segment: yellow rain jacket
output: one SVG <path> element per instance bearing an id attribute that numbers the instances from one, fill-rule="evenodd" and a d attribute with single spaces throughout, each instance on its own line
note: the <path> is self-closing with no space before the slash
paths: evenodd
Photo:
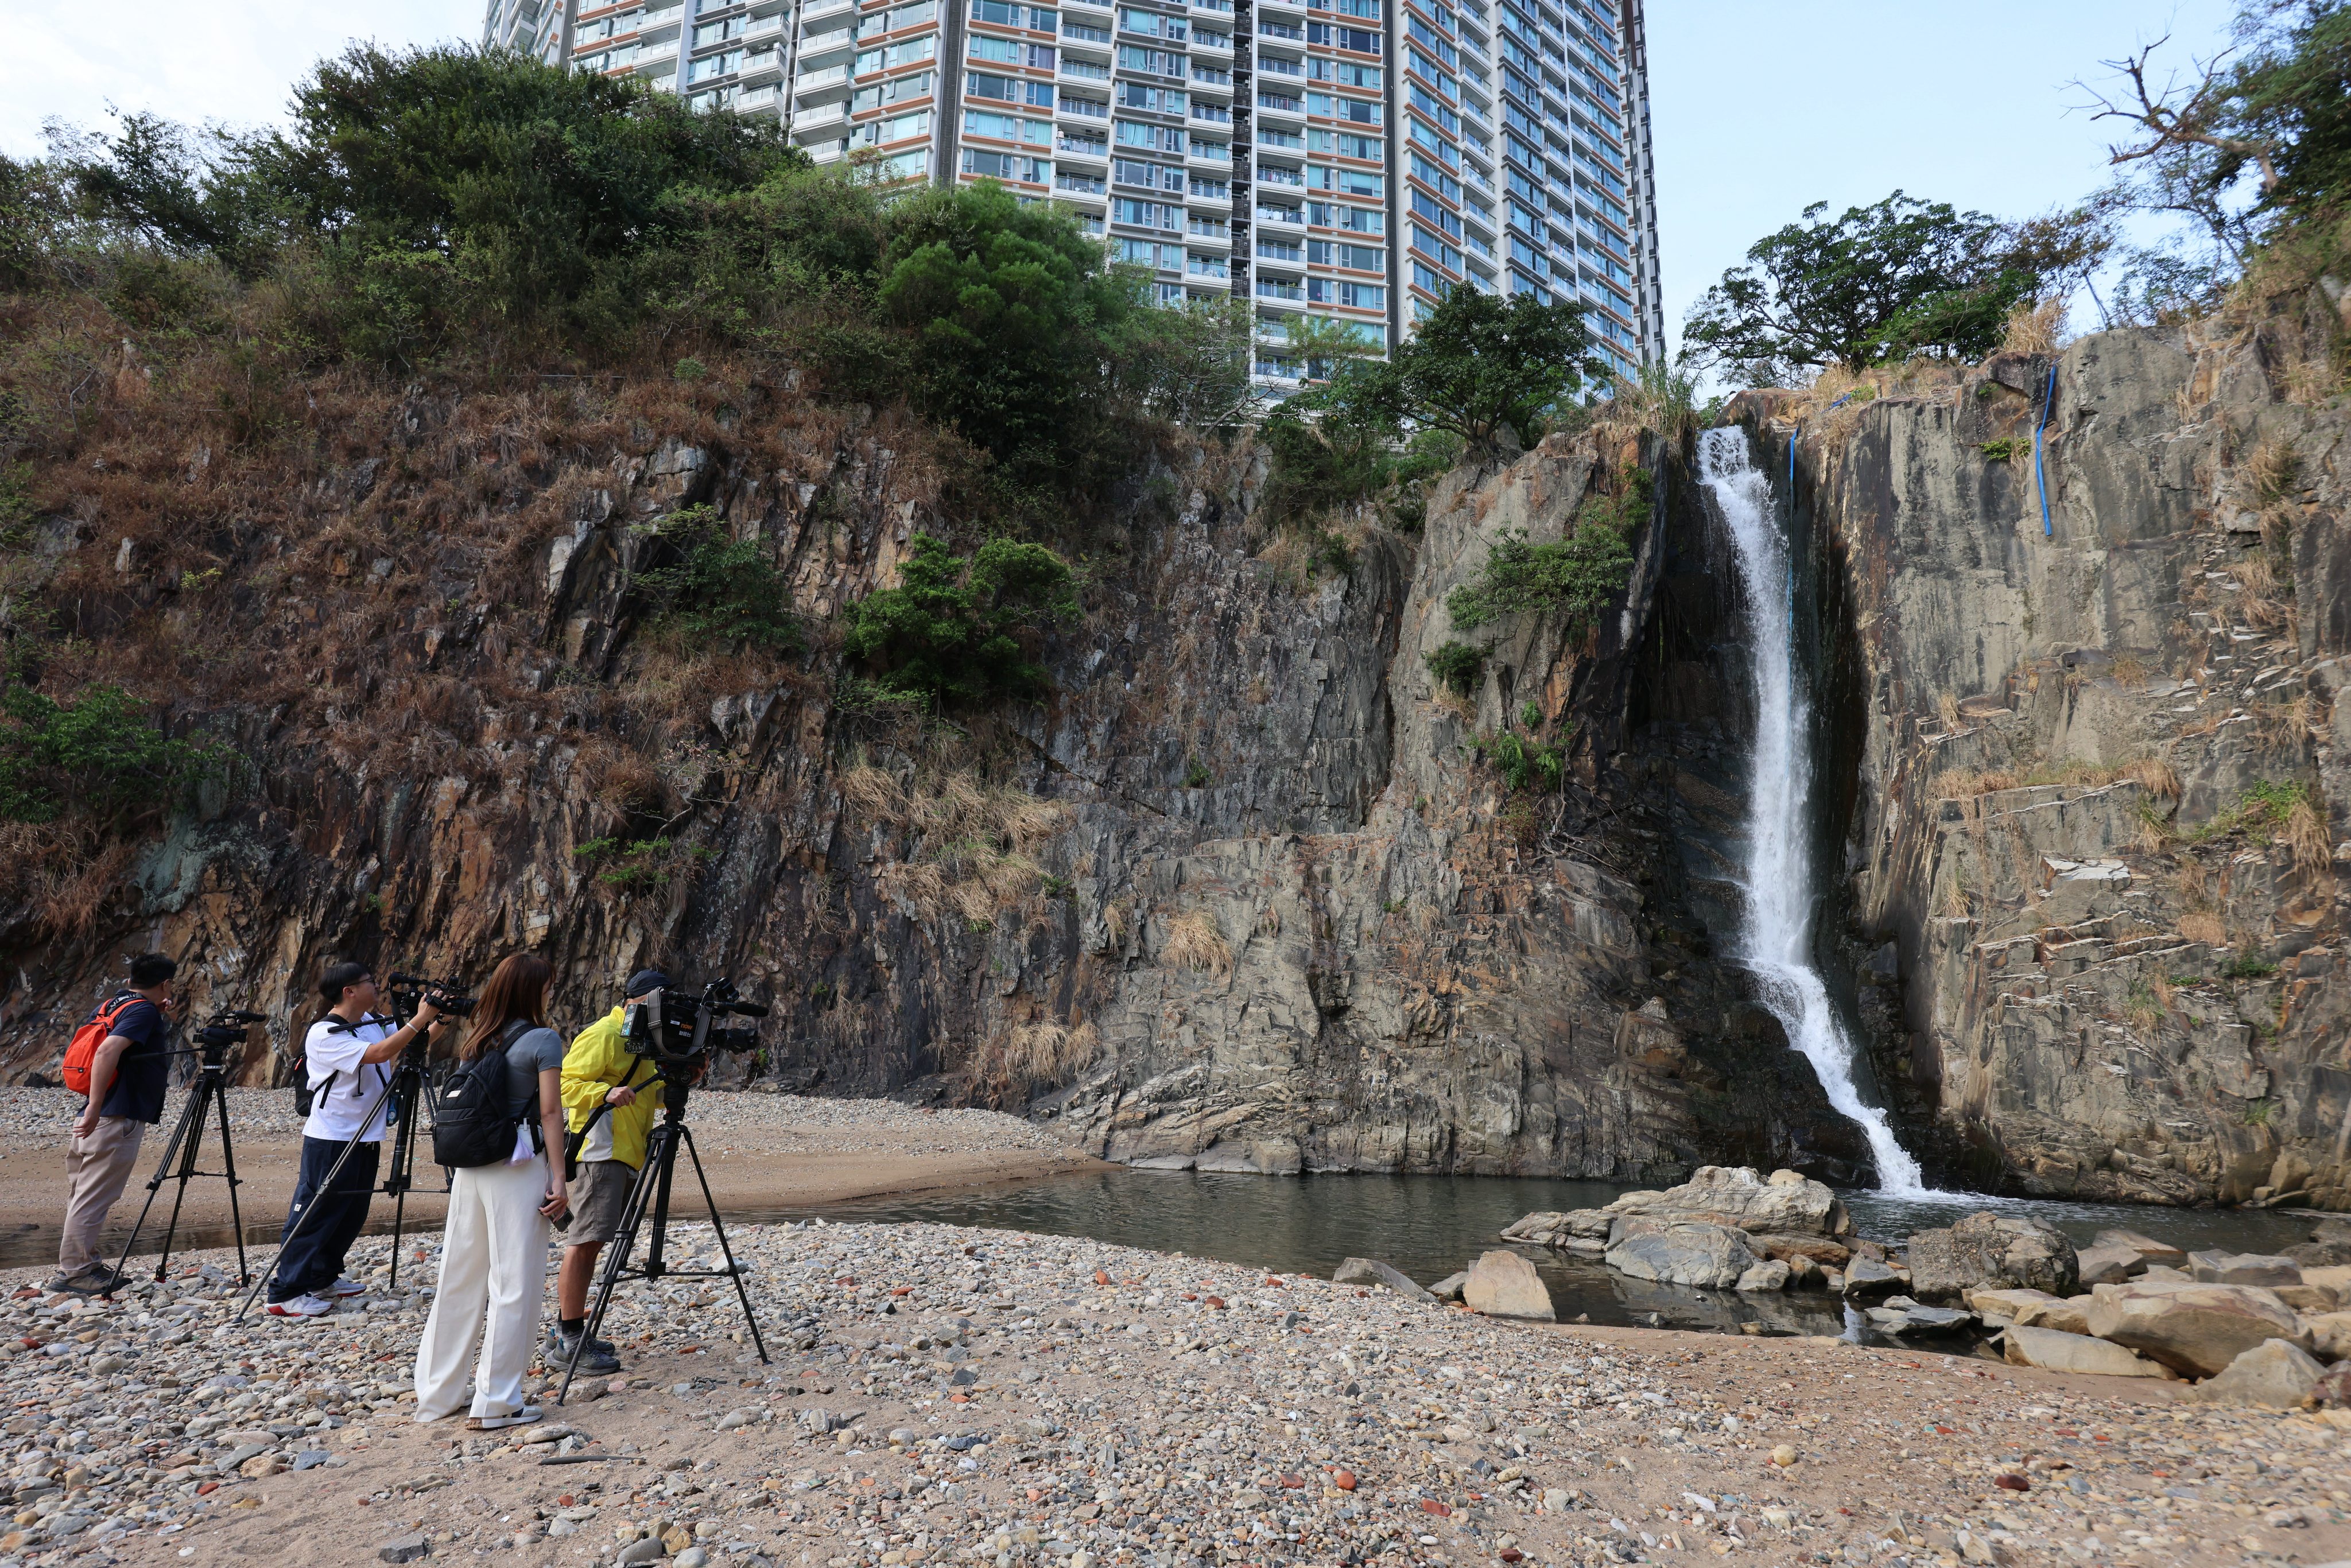
<path id="1" fill-rule="evenodd" d="M 648 1134 L 664 1101 L 662 1087 L 653 1078 L 652 1062 L 627 1051 L 624 1040 L 624 1008 L 615 1007 L 609 1015 L 585 1029 L 569 1046 L 561 1070 L 561 1092 L 569 1130 L 577 1135 L 586 1125 L 612 1087 L 634 1087 L 638 1096 L 632 1104 L 611 1106 L 598 1122 L 580 1159 L 610 1157 L 636 1169 L 643 1164 Z M 604 1129 L 610 1128 L 611 1152 L 607 1156 L 599 1151 Z"/>

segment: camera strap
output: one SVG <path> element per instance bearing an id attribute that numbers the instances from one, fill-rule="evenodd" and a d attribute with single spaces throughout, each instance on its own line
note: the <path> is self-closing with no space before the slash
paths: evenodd
<path id="1" fill-rule="evenodd" d="M 609 1096 L 598 1105 L 578 1132 L 567 1135 L 565 1155 L 565 1177 L 567 1181 L 574 1179 L 578 1173 L 579 1156 L 588 1138 L 599 1122 L 615 1108 Z M 634 1089 L 634 1073 L 644 1062 L 640 1059 L 632 1062 L 622 1082 L 614 1087 Z"/>

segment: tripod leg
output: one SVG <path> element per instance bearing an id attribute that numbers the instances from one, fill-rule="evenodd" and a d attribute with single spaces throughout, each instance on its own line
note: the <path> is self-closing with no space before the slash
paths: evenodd
<path id="1" fill-rule="evenodd" d="M 719 1244 L 761 1363 L 766 1365 L 769 1361 L 741 1271 L 737 1266 L 689 1127 L 681 1124 L 680 1130 L 703 1193 Z"/>
<path id="2" fill-rule="evenodd" d="M 184 1169 L 178 1175 L 180 1194 L 183 1197 L 188 1175 L 185 1168 L 193 1160 L 183 1155 L 183 1149 L 193 1148 L 189 1136 L 193 1128 L 200 1124 L 202 1100 L 200 1077 L 164 1150 L 148 1186 L 148 1196 L 113 1272 L 118 1280 L 122 1277 L 130 1256 L 162 1184 L 171 1177 L 171 1167 L 177 1158 Z"/>
<path id="3" fill-rule="evenodd" d="M 286 1246 L 303 1232 L 320 1211 L 319 1197 L 334 1189 L 340 1173 L 361 1141 L 357 1134 L 348 1140 L 298 1220 L 282 1236 L 278 1255 L 282 1259 Z M 242 1322 L 266 1284 L 270 1274 L 265 1273 L 254 1285 L 233 1321 Z M 362 1132 L 372 1118 L 372 1108 L 360 1124 Z"/>
<path id="4" fill-rule="evenodd" d="M 164 1280 L 188 1182 L 195 1173 L 193 1168 L 201 1148 L 210 1100 L 218 1088 L 208 1075 L 201 1075 L 192 1089 L 189 1136 L 183 1149 L 178 1188 L 167 1222 L 167 1228 L 153 1277 L 158 1281 Z"/>
<path id="5" fill-rule="evenodd" d="M 645 1163 L 639 1170 L 614 1238 L 609 1246 L 596 1298 L 573 1353 L 556 1402 L 561 1406 L 576 1374 L 579 1359 L 596 1337 L 606 1316 L 612 1292 L 631 1256 L 659 1170 L 671 1152 L 664 1128 L 656 1127 L 649 1138 Z"/>
<path id="6" fill-rule="evenodd" d="M 388 1175 L 384 1187 L 395 1197 L 395 1217 L 392 1229 L 388 1285 L 396 1290 L 404 1225 L 404 1203 L 413 1161 L 416 1102 L 423 1097 L 423 1084 L 414 1069 L 403 1066 L 396 1080 L 398 1084 L 392 1170 Z"/>
<path id="7" fill-rule="evenodd" d="M 220 1102 L 218 1115 L 228 1197 L 239 1266 L 239 1284 L 249 1282 L 250 1272 L 247 1263 L 237 1193 L 240 1179 L 236 1175 L 224 1079 L 217 1087 Z"/>

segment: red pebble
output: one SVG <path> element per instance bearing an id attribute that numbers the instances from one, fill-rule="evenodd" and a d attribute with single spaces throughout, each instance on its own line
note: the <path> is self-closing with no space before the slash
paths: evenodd
<path id="1" fill-rule="evenodd" d="M 2024 1493 L 2032 1489 L 2028 1479 L 2021 1474 L 2004 1473 L 1996 1477 L 1994 1484 L 2000 1489 Z"/>
<path id="2" fill-rule="evenodd" d="M 1222 1310 L 1226 1307 L 1226 1303 L 1222 1298 L 1213 1295 L 1205 1298 L 1207 1305 L 1213 1309 Z"/>
<path id="3" fill-rule="evenodd" d="M 1302 1489 L 1305 1485 L 1304 1479 L 1294 1474 L 1283 1473 L 1279 1478 L 1280 1485 L 1286 1489 Z"/>
<path id="4" fill-rule="evenodd" d="M 904 1297 L 912 1293 L 913 1287 L 897 1287 L 892 1289 L 889 1293 L 893 1297 Z"/>
<path id="5" fill-rule="evenodd" d="M 201 1496 L 208 1495 L 212 1492 L 218 1490 L 221 1483 L 217 1481 L 207 1481 L 200 1484 L 196 1490 L 196 1495 Z"/>
<path id="6" fill-rule="evenodd" d="M 1500 1560 L 1506 1563 L 1515 1563 L 1523 1560 L 1523 1553 L 1515 1548 L 1505 1548 L 1499 1554 Z"/>
<path id="7" fill-rule="evenodd" d="M 1180 1299 L 1186 1301 L 1192 1301 L 1199 1299 L 1196 1292 L 1183 1292 Z"/>
<path id="8" fill-rule="evenodd" d="M 1333 1484 L 1339 1490 L 1349 1491 L 1355 1490 L 1358 1479 L 1353 1471 L 1340 1470 L 1333 1476 Z"/>
<path id="9" fill-rule="evenodd" d="M 1438 1500 L 1431 1499 L 1422 1499 L 1419 1502 L 1420 1509 L 1425 1512 L 1439 1516 L 1449 1516 L 1451 1512 L 1449 1506 Z"/>
<path id="10" fill-rule="evenodd" d="M 1101 1286 L 1109 1286 L 1113 1282 L 1111 1278 L 1106 1271 L 1096 1270 L 1094 1276 L 1094 1282 Z"/>

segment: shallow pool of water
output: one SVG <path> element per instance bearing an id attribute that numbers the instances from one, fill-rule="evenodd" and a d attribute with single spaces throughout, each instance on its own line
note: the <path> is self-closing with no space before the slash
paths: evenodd
<path id="1" fill-rule="evenodd" d="M 1316 1176 L 1299 1178 L 1121 1170 L 954 1193 L 862 1200 L 818 1208 L 766 1210 L 744 1218 L 824 1218 L 857 1221 L 920 1220 L 1067 1235 L 1290 1272 L 1327 1275 L 1349 1255 L 1383 1259 L 1426 1283 L 1448 1275 L 1499 1241 L 1498 1232 L 1528 1212 L 1602 1207 L 1629 1187 L 1605 1183 L 1531 1178 L 1362 1176 Z M 2080 1244 L 2103 1228 L 2123 1226 L 2186 1248 L 2270 1252 L 2308 1238 L 2309 1219 L 2258 1212 L 1954 1197 L 1894 1200 L 1867 1190 L 1844 1194 L 1862 1235 L 1891 1241 L 1988 1207 L 2029 1213 L 2057 1225 Z M 1658 1286 L 1626 1279 L 1599 1264 L 1529 1247 L 1563 1320 L 1587 1314 L 1596 1323 L 1646 1323 L 1655 1313 L 1666 1325 L 1731 1331 L 1756 1321 L 1773 1332 L 1842 1333 L 1849 1327 L 1840 1306 L 1825 1294 L 1799 1292 L 1762 1298 Z"/>

